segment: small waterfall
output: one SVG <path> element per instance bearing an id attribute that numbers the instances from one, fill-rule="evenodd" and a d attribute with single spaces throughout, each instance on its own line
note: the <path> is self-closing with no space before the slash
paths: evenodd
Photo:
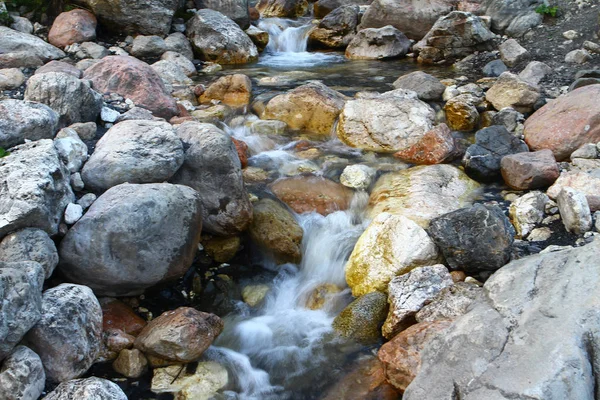
<path id="1" fill-rule="evenodd" d="M 312 26 L 310 22 L 306 24 L 299 25 L 298 21 L 289 20 L 277 18 L 268 18 L 260 21 L 258 26 L 269 33 L 269 41 L 266 50 L 272 53 L 295 53 L 306 52 L 308 40 L 308 32 Z"/>

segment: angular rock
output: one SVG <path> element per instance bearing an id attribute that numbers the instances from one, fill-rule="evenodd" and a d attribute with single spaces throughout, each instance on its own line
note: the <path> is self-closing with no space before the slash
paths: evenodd
<path id="1" fill-rule="evenodd" d="M 55 390 L 49 393 L 44 399 L 51 400 L 84 399 L 97 400 L 127 400 L 127 397 L 117 384 L 109 380 L 96 377 L 72 380 L 64 382 L 57 386 Z"/>
<path id="2" fill-rule="evenodd" d="M 128 305 L 116 299 L 108 298 L 100 298 L 99 301 L 101 305 L 103 314 L 103 331 L 116 330 L 120 330 L 131 335 L 138 335 L 145 326 L 146 322 L 143 318 L 139 317 Z"/>
<path id="3" fill-rule="evenodd" d="M 236 23 L 243 29 L 247 29 L 250 25 L 249 5 L 247 0 L 194 0 L 197 9 L 207 8 L 218 11 L 234 21 Z"/>
<path id="4" fill-rule="evenodd" d="M 33 35 L 16 31 L 4 26 L 0 26 L 0 36 L 2 40 L 0 43 L 0 54 L 14 53 L 14 54 L 23 52 L 27 53 L 29 57 L 36 57 L 45 62 L 51 60 L 63 58 L 65 57 L 65 53 L 56 47 Z M 7 68 L 11 66 L 2 66 L 2 68 Z"/>
<path id="5" fill-rule="evenodd" d="M 508 39 L 503 43 L 499 46 L 500 56 L 502 61 L 509 67 L 513 67 L 518 64 L 526 60 L 530 55 L 528 51 L 524 48 L 514 39 Z"/>
<path id="6" fill-rule="evenodd" d="M 270 38 L 269 33 L 258 28 L 252 25 L 244 31 L 256 46 L 259 52 L 262 52 L 267 46 Z"/>
<path id="7" fill-rule="evenodd" d="M 330 13 L 340 7 L 351 5 L 365 5 L 369 4 L 371 0 L 318 0 L 314 3 L 313 8 L 314 17 L 318 19 L 323 19 Z"/>
<path id="8" fill-rule="evenodd" d="M 592 59 L 591 55 L 587 50 L 583 49 L 576 49 L 566 54 L 565 58 L 565 62 L 568 63 L 579 64 L 583 64 Z"/>
<path id="9" fill-rule="evenodd" d="M 546 64 L 542 62 L 536 61 L 531 61 L 520 74 L 519 72 L 519 78 L 533 85 L 538 85 L 545 77 L 553 72 L 552 68 Z"/>
<path id="10" fill-rule="evenodd" d="M 329 14 L 320 22 L 318 26 L 312 29 L 309 33 L 309 39 L 310 43 L 331 48 L 345 48 L 350 42 L 354 36 L 359 19 L 360 9 L 357 5 L 346 5 L 338 8 Z"/>
<path id="11" fill-rule="evenodd" d="M 179 53 L 188 59 L 188 60 L 193 61 L 194 57 L 193 50 L 191 45 L 189 41 L 185 35 L 179 32 L 174 32 L 165 38 L 166 50 Z"/>
<path id="12" fill-rule="evenodd" d="M 511 37 L 521 37 L 530 29 L 542 23 L 544 15 L 536 13 L 535 8 L 540 5 L 545 3 L 541 0 L 483 0 L 481 6 L 483 14 L 491 17 L 491 26 L 494 32 L 504 33 Z"/>
<path id="13" fill-rule="evenodd" d="M 541 223 L 545 214 L 545 207 L 549 200 L 547 195 L 538 191 L 532 191 L 518 198 L 512 202 L 509 208 L 509 215 L 514 226 L 518 237 L 523 238 L 527 237 L 535 227 L 537 224 Z"/>
<path id="14" fill-rule="evenodd" d="M 131 51 L 131 55 L 137 58 L 158 58 L 166 51 L 167 47 L 166 43 L 162 37 L 154 35 L 147 36 L 141 35 L 137 35 L 133 41 Z"/>
<path id="15" fill-rule="evenodd" d="M 367 343 L 377 342 L 380 337 L 380 326 L 386 316 L 388 311 L 387 296 L 383 293 L 375 291 L 359 297 L 347 306 L 334 320 L 332 326 L 337 333 L 343 337 L 350 338 L 360 342 Z"/>
<path id="16" fill-rule="evenodd" d="M 136 379 L 141 377 L 147 371 L 148 362 L 143 353 L 136 349 L 128 350 L 130 349 L 123 349 L 119 354 L 118 358 L 112 364 L 114 370 L 118 373 L 126 377 Z"/>
<path id="17" fill-rule="evenodd" d="M 53 23 L 48 35 L 48 42 L 56 47 L 63 48 L 71 44 L 92 41 L 96 40 L 96 31 L 97 21 L 95 15 L 88 11 L 83 9 L 73 9 L 73 10 L 59 14 Z"/>
<path id="18" fill-rule="evenodd" d="M 43 59 L 34 53 L 22 50 L 24 51 L 18 51 L 7 53 L 0 53 L 0 68 L 36 68 L 42 66 L 44 63 Z"/>
<path id="19" fill-rule="evenodd" d="M 164 60 L 153 63 L 151 67 L 156 71 L 163 81 L 168 92 L 174 92 L 174 86 L 190 86 L 193 82 L 187 75 L 185 70 L 177 63 Z"/>
<path id="20" fill-rule="evenodd" d="M 79 172 L 83 164 L 88 158 L 88 146 L 82 141 L 74 130 L 69 128 L 64 128 L 58 133 L 56 138 L 54 141 L 54 145 L 61 160 L 72 174 Z"/>
<path id="21" fill-rule="evenodd" d="M 592 219 L 589 205 L 584 194 L 573 189 L 569 188 L 563 188 L 556 199 L 560 213 L 561 218 L 565 227 L 568 232 L 572 232 L 576 234 L 582 234 L 592 229 Z"/>
<path id="22" fill-rule="evenodd" d="M 208 86 L 204 93 L 200 96 L 199 101 L 202 103 L 210 103 L 214 100 L 220 101 L 224 104 L 233 107 L 246 105 L 250 103 L 250 101 L 252 90 L 252 84 L 250 79 L 248 76 L 241 74 L 234 74 L 232 75 L 227 75 L 220 78 Z"/>
<path id="23" fill-rule="evenodd" d="M 462 94 L 449 99 L 445 104 L 444 109 L 446 116 L 446 121 L 451 130 L 458 131 L 465 131 L 467 132 L 475 130 L 479 124 L 480 117 L 477 109 L 476 104 L 480 102 L 480 99 L 470 94 Z"/>
<path id="24" fill-rule="evenodd" d="M 508 70 L 507 66 L 501 61 L 503 60 L 493 60 L 485 65 L 482 71 L 486 77 L 499 77 L 500 75 Z"/>
<path id="25" fill-rule="evenodd" d="M 0 262 L 10 262 L 33 261 L 37 262 L 43 267 L 45 274 L 45 279 L 49 278 L 57 265 L 59 260 L 58 253 L 55 245 L 46 232 L 42 230 L 33 228 L 27 228 L 12 233 L 4 237 L 0 243 Z"/>
<path id="26" fill-rule="evenodd" d="M 41 395 L 44 389 L 46 379 L 44 369 L 42 362 L 37 354 L 27 347 L 20 345 L 15 348 L 4 361 L 0 370 L 0 398 L 7 400 L 37 400 Z"/>
<path id="27" fill-rule="evenodd" d="M 574 170 L 576 171 L 563 172 L 552 186 L 547 190 L 547 194 L 551 199 L 555 200 L 563 188 L 572 188 L 584 194 L 592 211 L 600 210 L 600 176 L 596 173 L 589 173 L 582 171 Z"/>
<path id="28" fill-rule="evenodd" d="M 403 33 L 392 26 L 390 25 L 380 28 L 369 28 L 358 31 L 352 40 L 348 45 L 345 52 L 346 57 L 350 59 L 361 60 L 376 60 L 403 57 L 407 54 L 411 46 L 411 42 Z"/>
<path id="29" fill-rule="evenodd" d="M 303 16 L 308 10 L 308 0 L 259 0 L 256 6 L 256 8 L 263 18 L 268 17 L 273 17 L 294 18 Z"/>
<path id="30" fill-rule="evenodd" d="M 171 366 L 164 368 L 158 368 L 154 370 L 151 386 L 152 391 L 159 394 L 166 393 L 169 397 L 174 395 L 179 399 L 208 399 L 213 398 L 219 395 L 218 391 L 224 388 L 229 383 L 229 374 L 226 368 L 219 364 L 213 361 L 198 362 L 195 369 L 192 367 L 183 371 L 180 365 Z"/>
<path id="31" fill-rule="evenodd" d="M 436 77 L 421 71 L 416 71 L 399 77 L 393 84 L 394 89 L 404 89 L 416 92 L 419 99 L 426 101 L 434 101 L 441 100 L 446 87 Z"/>
<path id="32" fill-rule="evenodd" d="M 540 93 L 538 88 L 521 79 L 517 76 L 509 72 L 504 72 L 498 79 L 490 89 L 486 93 L 486 100 L 492 104 L 498 111 L 506 107 L 511 107 L 520 112 L 524 113 L 531 112 L 534 106 L 540 97 Z"/>
<path id="33" fill-rule="evenodd" d="M 342 185 L 322 177 L 310 175 L 281 179 L 277 181 L 270 186 L 271 191 L 283 202 L 297 213 L 312 212 L 317 212 L 323 215 L 327 215 L 336 211 L 345 210 L 349 207 L 352 195 L 352 191 Z"/>
<path id="34" fill-rule="evenodd" d="M 472 303 L 481 295 L 482 289 L 475 284 L 460 282 L 456 283 L 443 289 L 432 299 L 425 305 L 421 309 L 415 316 L 416 322 L 430 322 L 448 319 L 454 319 L 467 313 Z"/>
<path id="35" fill-rule="evenodd" d="M 59 116 L 56 112 L 46 105 L 22 100 L 10 99 L 0 101 L 0 147 L 7 149 L 16 145 L 24 143 L 26 139 L 33 141 L 53 138 L 57 130 Z"/>
<path id="36" fill-rule="evenodd" d="M 341 399 L 348 400 L 362 400 L 366 399 L 389 400 L 397 400 L 400 395 L 391 384 L 387 382 L 384 372 L 382 364 L 377 358 L 372 357 L 366 358 L 360 357 L 352 371 L 346 375 L 327 391 L 325 396 L 321 400 L 337 400 Z"/>
<path id="37" fill-rule="evenodd" d="M 553 154 L 551 150 L 541 150 L 534 152 L 525 152 L 517 154 L 507 155 L 501 159 L 501 170 L 502 176 L 506 184 L 512 188 L 518 190 L 527 190 L 547 187 L 554 183 L 559 176 L 560 172 Z"/>

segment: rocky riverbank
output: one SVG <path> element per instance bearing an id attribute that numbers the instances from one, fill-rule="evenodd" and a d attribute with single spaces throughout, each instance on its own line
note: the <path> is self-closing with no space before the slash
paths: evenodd
<path id="1" fill-rule="evenodd" d="M 594 399 L 597 383 L 597 279 L 600 214 L 600 8 L 591 1 L 428 0 L 416 3 L 392 0 L 172 0 L 130 1 L 79 0 L 47 2 L 0 1 L 0 398 L 5 399 L 345 399 Z"/>

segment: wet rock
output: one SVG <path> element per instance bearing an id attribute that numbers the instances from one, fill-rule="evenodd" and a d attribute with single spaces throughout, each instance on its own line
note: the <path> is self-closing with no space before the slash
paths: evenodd
<path id="1" fill-rule="evenodd" d="M 394 89 L 404 89 L 416 92 L 419 99 L 426 101 L 432 101 L 441 100 L 443 94 L 446 88 L 437 78 L 422 71 L 416 71 L 399 77 L 393 84 Z"/>
<path id="2" fill-rule="evenodd" d="M 533 85 L 537 85 L 547 76 L 553 73 L 553 69 L 546 64 L 542 62 L 536 61 L 531 61 L 525 68 L 518 76 L 521 79 Z"/>
<path id="3" fill-rule="evenodd" d="M 63 128 L 57 135 L 54 141 L 54 145 L 62 162 L 72 174 L 79 172 L 83 164 L 88 158 L 88 149 L 86 144 L 82 141 L 74 130 L 69 128 Z"/>
<path id="4" fill-rule="evenodd" d="M 346 97 L 340 93 L 329 88 L 321 83 L 313 82 L 298 87 L 286 93 L 274 97 L 268 102 L 264 111 L 261 116 L 262 119 L 284 121 L 290 129 L 297 130 L 304 130 L 329 137 L 336 120 L 341 111 L 344 106 Z"/>
<path id="5" fill-rule="evenodd" d="M 275 201 L 270 199 L 263 199 L 254 204 L 254 217 L 249 229 L 249 233 L 252 240 L 260 247 L 272 253 L 277 261 L 281 263 L 291 262 L 295 263 L 299 262 L 301 255 L 301 251 L 300 247 L 303 235 L 303 231 L 293 216 L 286 208 Z"/>
<path id="6" fill-rule="evenodd" d="M 486 77 L 497 77 L 508 70 L 507 66 L 501 61 L 503 60 L 493 60 L 485 65 L 482 72 L 483 72 Z"/>
<path id="7" fill-rule="evenodd" d="M 571 153 L 586 143 L 595 143 L 600 141 L 600 124 L 596 118 L 600 110 L 600 104 L 592 99 L 600 95 L 600 84 L 581 87 L 545 105 L 526 120 L 524 133 L 526 141 L 532 150 L 551 149 L 558 162 L 568 158 Z"/>
<path id="8" fill-rule="evenodd" d="M 247 29 L 250 25 L 249 5 L 247 0 L 194 0 L 197 9 L 207 8 L 218 11 L 234 21 L 236 23 L 243 29 Z"/>
<path id="9" fill-rule="evenodd" d="M 348 101 L 341 112 L 337 128 L 337 135 L 340 140 L 349 146 L 371 151 L 392 153 L 409 147 L 417 143 L 433 126 L 435 111 L 427 104 L 418 99 L 416 93 L 408 90 L 398 89 L 393 91 Z"/>
<path id="10" fill-rule="evenodd" d="M 259 0 L 256 6 L 256 8 L 263 18 L 270 17 L 296 18 L 305 15 L 308 10 L 308 0 Z"/>
<path id="11" fill-rule="evenodd" d="M 202 9 L 191 19 L 187 23 L 187 29 L 186 33 L 191 43 L 195 53 L 203 60 L 214 62 L 221 64 L 242 64 L 255 61 L 258 57 L 258 51 L 255 45 L 239 26 L 220 12 L 208 9 Z"/>
<path id="12" fill-rule="evenodd" d="M 63 48 L 71 44 L 92 41 L 96 40 L 96 31 L 97 21 L 95 15 L 88 11 L 83 9 L 73 9 L 73 10 L 59 14 L 53 23 L 48 35 L 48 42 L 56 47 Z"/>
<path id="13" fill-rule="evenodd" d="M 229 106 L 235 107 L 249 104 L 252 91 L 252 84 L 250 79 L 248 76 L 241 74 L 234 74 L 221 77 L 207 87 L 204 93 L 199 98 L 200 103 L 211 103 L 211 101 L 219 101 Z"/>
<path id="14" fill-rule="evenodd" d="M 438 335 L 442 335 L 447 328 L 451 325 L 451 321 L 447 320 L 441 320 L 433 322 L 423 322 L 410 327 L 396 336 L 380 348 L 377 355 L 383 366 L 387 380 L 397 389 L 401 392 L 405 390 L 419 372 L 421 364 L 421 352 L 432 338 Z"/>
<path id="15" fill-rule="evenodd" d="M 339 286 L 332 284 L 325 283 L 317 286 L 311 291 L 306 300 L 306 308 L 313 310 L 319 310 L 324 308 L 336 294 L 338 294 L 343 290 Z"/>
<path id="16" fill-rule="evenodd" d="M 480 99 L 469 94 L 463 94 L 452 98 L 447 101 L 444 107 L 447 123 L 450 128 L 455 131 L 465 131 L 467 132 L 475 130 L 479 124 L 480 117 L 477 109 L 476 104 L 480 102 Z"/>
<path id="17" fill-rule="evenodd" d="M 388 284 L 395 276 L 406 274 L 417 267 L 435 264 L 439 258 L 438 251 L 434 243 L 425 230 L 409 219 L 403 216 L 398 216 L 383 212 L 376 216 L 359 239 L 345 267 L 346 281 L 355 297 L 374 291 L 387 292 Z"/>
<path id="18" fill-rule="evenodd" d="M 169 360 L 187 363 L 198 360 L 203 353 L 223 330 L 223 321 L 216 315 L 202 312 L 188 307 L 180 307 L 175 310 L 166 312 L 150 322 L 142 331 L 135 341 L 135 347 L 145 353 Z"/>
<path id="19" fill-rule="evenodd" d="M 563 172 L 551 187 L 547 190 L 547 194 L 551 199 L 555 200 L 563 188 L 572 188 L 584 194 L 592 211 L 600 210 L 600 177 L 599 175 L 576 170 L 576 171 Z"/>
<path id="20" fill-rule="evenodd" d="M 269 36 L 268 32 L 262 30 L 252 25 L 244 31 L 256 46 L 259 51 L 263 51 L 268 44 L 269 40 Z"/>
<path id="21" fill-rule="evenodd" d="M 195 65 L 190 60 L 180 53 L 175 52 L 171 51 L 168 51 L 162 54 L 161 59 L 177 65 L 184 73 L 188 77 L 196 75 L 197 71 Z M 152 66 L 156 71 L 156 63 Z M 160 70 L 156 72 L 160 74 Z"/>
<path id="22" fill-rule="evenodd" d="M 520 112 L 524 113 L 531 112 L 534 106 L 540 97 L 540 93 L 538 88 L 523 80 L 517 76 L 509 72 L 505 72 L 500 76 L 496 82 L 486 93 L 486 100 L 492 104 L 498 111 L 506 107 L 511 107 Z"/>
<path id="23" fill-rule="evenodd" d="M 211 361 L 207 361 L 199 363 L 193 372 L 189 372 L 180 366 L 171 366 L 154 370 L 151 389 L 155 393 L 169 393 L 176 396 L 177 399 L 185 400 L 204 399 L 209 399 L 214 397 L 220 389 L 224 388 L 228 384 L 229 380 L 228 372 L 226 368 L 215 362 Z"/>
<path id="24" fill-rule="evenodd" d="M 13 349 L 13 350 L 4 361 L 0 370 L 0 398 L 7 400 L 36 400 L 40 397 L 45 386 L 45 374 L 42 362 L 37 354 L 27 347 L 20 345 Z"/>
<path id="25" fill-rule="evenodd" d="M 562 189 L 557 198 L 557 202 L 563 224 L 568 232 L 572 232 L 576 234 L 582 234 L 592 229 L 592 219 L 588 203 L 584 194 L 573 189 L 569 188 Z"/>
<path id="26" fill-rule="evenodd" d="M 168 180 L 174 175 L 184 162 L 184 149 L 181 141 L 169 123 L 154 121 L 140 121 L 135 120 L 120 122 L 109 129 L 98 142 L 94 152 L 84 167 L 82 177 L 87 187 L 101 192 L 122 183 L 143 183 L 162 182 Z"/>
<path id="27" fill-rule="evenodd" d="M 538 191 L 533 191 L 521 196 L 511 203 L 509 210 L 509 215 L 517 233 L 518 237 L 523 238 L 527 237 L 535 227 L 537 224 L 541 223 L 545 214 L 545 207 L 549 200 L 547 195 Z"/>
<path id="28" fill-rule="evenodd" d="M 167 47 L 166 43 L 162 37 L 154 35 L 147 36 L 141 35 L 137 35 L 133 41 L 131 51 L 131 55 L 137 58 L 158 58 L 166 51 Z"/>
<path id="29" fill-rule="evenodd" d="M 405 216 L 423 227 L 427 227 L 431 219 L 469 205 L 478 194 L 479 184 L 471 179 L 458 168 L 445 164 L 415 167 L 407 170 L 389 173 L 379 178 L 370 195 L 368 213 L 372 217 L 384 212 Z"/>
<path id="30" fill-rule="evenodd" d="M 42 230 L 33 228 L 26 228 L 7 235 L 0 241 L 0 262 L 10 262 L 33 261 L 40 263 L 44 270 L 46 279 L 50 277 L 58 263 L 59 259 L 56 247 L 54 243 L 50 238 L 47 233 Z"/>
<path id="31" fill-rule="evenodd" d="M 56 47 L 33 35 L 16 31 L 7 27 L 0 26 L 0 36 L 2 40 L 0 44 L 0 54 L 8 54 L 12 53 L 13 57 L 26 58 L 36 57 L 44 62 L 65 57 L 65 53 Z M 25 66 L 26 65 L 8 65 L 1 66 L 2 62 L 0 62 L 0 67 L 5 68 Z"/>
<path id="32" fill-rule="evenodd" d="M 315 211 L 323 215 L 327 215 L 338 210 L 346 210 L 349 206 L 352 195 L 352 191 L 342 185 L 325 178 L 310 175 L 308 176 L 300 176 L 289 178 L 284 178 L 277 181 L 270 186 L 271 191 L 283 202 L 287 204 L 291 209 L 298 213 L 311 212 Z"/>
<path id="33" fill-rule="evenodd" d="M 508 39 L 503 43 L 499 46 L 500 56 L 502 61 L 509 67 L 513 67 L 529 58 L 530 56 L 529 52 L 519 44 L 517 40 L 513 39 Z"/>
<path id="34" fill-rule="evenodd" d="M 517 154 L 507 155 L 501 159 L 501 173 L 506 184 L 512 188 L 518 190 L 528 190 L 548 187 L 558 178 L 560 173 L 554 156 L 550 150 L 541 150 L 534 152 L 525 152 Z"/>
<path id="35" fill-rule="evenodd" d="M 434 298 L 428 301 L 415 316 L 416 322 L 430 322 L 448 319 L 454 319 L 467 313 L 472 303 L 481 295 L 482 289 L 476 284 L 461 282 L 455 282 L 455 284 L 442 289 Z"/>
<path id="36" fill-rule="evenodd" d="M 0 90 L 13 90 L 19 88 L 26 80 L 25 75 L 17 68 L 10 68 L 6 69 L 0 69 Z"/>
<path id="37" fill-rule="evenodd" d="M 130 349 L 124 349 L 119 354 L 118 358 L 112 364 L 114 370 L 118 373 L 128 378 L 136 379 L 141 377 L 146 371 L 148 366 L 148 362 L 142 352 L 136 349 L 128 350 Z"/>
<path id="38" fill-rule="evenodd" d="M 33 141 L 53 138 L 57 130 L 59 116 L 56 112 L 46 105 L 33 102 L 12 99 L 0 100 L 0 146 L 6 149 L 25 142 L 26 139 Z"/>
<path id="39" fill-rule="evenodd" d="M 329 14 L 320 22 L 318 26 L 311 30 L 309 34 L 309 39 L 310 43 L 331 48 L 345 48 L 353 38 L 358 23 L 360 8 L 355 5 L 346 5 L 338 8 Z"/>
<path id="40" fill-rule="evenodd" d="M 287 123 L 282 121 L 272 120 L 259 120 L 251 122 L 253 123 L 250 126 L 252 133 L 266 135 L 282 135 L 286 133 L 287 127 Z"/>
<path id="41" fill-rule="evenodd" d="M 450 130 L 447 125 L 442 123 L 424 134 L 422 138 L 415 144 L 405 149 L 398 151 L 393 156 L 406 162 L 421 165 L 429 165 L 442 163 L 454 156 L 456 151 L 455 142 Z"/>
<path id="42" fill-rule="evenodd" d="M 431 221 L 429 233 L 443 254 L 449 266 L 453 269 L 463 270 L 467 273 L 477 273 L 485 271 L 494 271 L 505 265 L 510 259 L 511 248 L 515 234 L 514 229 L 507 218 L 498 206 L 486 206 L 477 204 L 471 207 L 458 210 L 441 216 Z"/>
<path id="43" fill-rule="evenodd" d="M 128 305 L 116 299 L 110 298 L 100 298 L 99 301 L 100 302 L 103 314 L 103 330 L 107 331 L 112 329 L 119 330 L 131 335 L 138 335 L 145 326 L 146 322 L 143 318 L 139 317 Z"/>
<path id="44" fill-rule="evenodd" d="M 0 201 L 0 238 L 10 232 L 29 227 L 42 229 L 51 235 L 56 234 L 65 209 L 68 204 L 74 201 L 74 196 L 70 186 L 69 173 L 59 158 L 52 141 L 47 139 L 43 139 L 18 146 L 11 149 L 11 154 L 0 159 L 0 187 L 4 187 Z"/>
<path id="45" fill-rule="evenodd" d="M 126 56 L 108 56 L 84 71 L 84 78 L 92 81 L 94 89 L 103 93 L 116 93 L 133 101 L 136 105 L 150 110 L 154 115 L 168 119 L 178 114 L 176 103 L 166 90 L 161 78 L 149 65 L 132 57 Z"/>
<path id="46" fill-rule="evenodd" d="M 339 335 L 365 343 L 370 343 L 378 341 L 380 337 L 380 327 L 386 316 L 388 311 L 387 297 L 384 293 L 375 291 L 361 296 L 348 305 L 334 320 L 332 326 Z"/>
<path id="47" fill-rule="evenodd" d="M 62 284 L 44 291 L 42 301 L 42 317 L 28 333 L 26 339 L 27 345 L 41 357 L 46 373 L 47 379 L 53 382 L 63 382 L 80 376 L 86 372 L 94 362 L 100 351 L 102 328 L 102 314 L 101 307 L 91 289 L 85 286 L 70 284 Z"/>
<path id="48" fill-rule="evenodd" d="M 345 167 L 340 177 L 340 183 L 345 186 L 351 188 L 361 190 L 367 190 L 371 185 L 376 174 L 376 170 L 366 165 L 357 164 Z"/>
<path id="49" fill-rule="evenodd" d="M 487 128 L 482 129 L 476 133 L 475 140 L 475 144 L 468 147 L 462 162 L 468 175 L 480 181 L 491 181 L 499 178 L 501 174 L 501 162 L 502 158 L 510 154 L 521 153 L 528 151 L 527 145 L 507 131 L 505 127 L 501 126 L 492 126 Z"/>
<path id="50" fill-rule="evenodd" d="M 194 122 L 185 122 L 177 127 L 177 134 L 184 144 L 185 152 L 185 160 L 183 165 L 172 179 L 173 182 L 189 186 L 197 190 L 201 200 L 204 229 L 211 233 L 223 236 L 235 235 L 245 230 L 252 220 L 252 207 L 243 183 L 241 164 L 234 144 L 227 134 L 213 125 Z M 219 164 L 219 168 L 213 167 Z"/>
<path id="51" fill-rule="evenodd" d="M 202 243 L 204 250 L 214 261 L 224 263 L 229 262 L 237 253 L 241 248 L 241 239 L 237 236 L 232 237 L 212 237 L 209 239 L 202 238 Z"/>
<path id="52" fill-rule="evenodd" d="M 90 378 L 70 380 L 62 383 L 53 391 L 48 394 L 44 399 L 51 400 L 88 399 L 93 400 L 127 400 L 127 397 L 117 384 L 109 380 L 96 377 L 90 377 Z"/>
<path id="53" fill-rule="evenodd" d="M 382 328 L 383 336 L 389 339 L 414 324 L 415 316 L 422 307 L 436 297 L 443 289 L 453 285 L 453 281 L 449 272 L 445 266 L 439 264 L 431 266 L 418 267 L 407 273 L 393 278 L 389 283 L 388 290 L 388 302 L 390 305 L 390 310 Z"/>
<path id="54" fill-rule="evenodd" d="M 368 28 L 358 31 L 352 40 L 347 46 L 345 54 L 347 58 L 355 60 L 365 59 L 366 60 L 376 60 L 402 57 L 407 54 L 411 46 L 411 42 L 403 33 L 392 26 L 389 25 L 381 28 Z"/>
<path id="55" fill-rule="evenodd" d="M 243 288 L 241 293 L 243 301 L 252 307 L 259 305 L 264 299 L 267 295 L 271 288 L 265 284 L 258 284 L 256 285 L 248 285 Z"/>

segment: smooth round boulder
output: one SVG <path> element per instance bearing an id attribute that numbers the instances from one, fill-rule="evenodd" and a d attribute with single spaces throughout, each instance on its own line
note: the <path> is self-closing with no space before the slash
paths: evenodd
<path id="1" fill-rule="evenodd" d="M 83 9 L 76 9 L 59 14 L 56 18 L 48 34 L 48 42 L 56 47 L 63 48 L 71 44 L 92 41 L 96 40 L 96 31 L 97 21 L 95 15 L 88 11 Z"/>
<path id="2" fill-rule="evenodd" d="M 44 268 L 45 274 L 45 279 L 49 278 L 57 265 L 59 260 L 57 249 L 55 244 L 45 231 L 39 229 L 31 228 L 27 228 L 12 233 L 4 237 L 0 243 L 0 262 L 7 262 L 34 261 L 39 263 Z"/>
<path id="3" fill-rule="evenodd" d="M 60 384 L 43 399 L 50 400 L 84 399 L 89 400 L 128 400 L 125 394 L 117 384 L 109 380 L 96 377 L 71 380 Z"/>
<path id="4" fill-rule="evenodd" d="M 39 60 L 44 61 L 65 58 L 65 53 L 56 47 L 46 42 L 42 39 L 31 34 L 19 32 L 4 26 L 0 26 L 0 36 L 2 39 L 0 42 L 0 55 L 7 55 L 11 54 L 15 63 L 20 57 L 29 67 L 33 65 L 39 66 Z M 24 65 L 9 65 L 2 66 L 4 68 L 26 66 Z M 10 62 L 10 58 L 2 60 Z M 38 58 L 37 62 L 33 57 Z"/>
<path id="5" fill-rule="evenodd" d="M 22 100 L 10 99 L 0 101 L 0 147 L 7 149 L 16 145 L 21 144 L 28 140 L 34 141 L 42 139 L 52 139 L 55 135 L 58 128 L 59 115 L 51 108 L 44 104 Z"/>
<path id="6" fill-rule="evenodd" d="M 416 71 L 399 77 L 393 84 L 394 89 L 402 89 L 411 90 L 417 93 L 418 98 L 425 101 L 432 101 L 441 100 L 446 87 L 435 77 L 422 71 Z"/>
<path id="7" fill-rule="evenodd" d="M 164 183 L 151 184 L 122 184 L 109 189 L 94 202 L 87 212 L 69 231 L 61 243 L 59 251 L 61 271 L 72 281 L 90 286 L 98 295 L 119 296 L 141 294 L 145 289 L 158 283 L 179 278 L 189 269 L 196 251 L 202 229 L 202 207 L 199 194 L 189 187 Z"/>
<path id="8" fill-rule="evenodd" d="M 345 54 L 347 58 L 355 60 L 376 60 L 403 57 L 407 54 L 411 46 L 411 42 L 403 33 L 392 26 L 390 25 L 380 28 L 369 28 L 358 31 L 346 49 Z"/>

